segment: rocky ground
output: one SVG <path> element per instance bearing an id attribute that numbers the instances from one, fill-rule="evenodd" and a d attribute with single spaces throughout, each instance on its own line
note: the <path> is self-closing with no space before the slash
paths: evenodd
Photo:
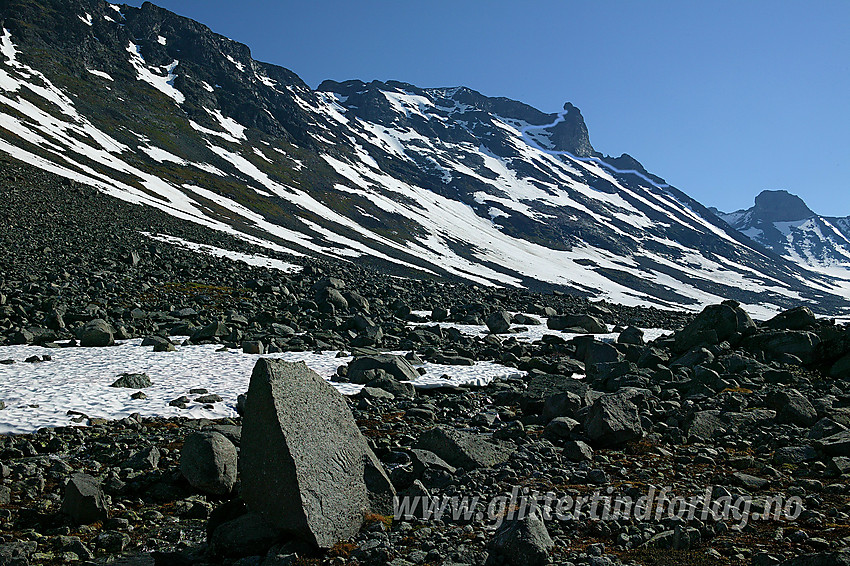
<path id="1" fill-rule="evenodd" d="M 151 240 L 138 232 L 158 232 L 225 248 L 277 256 L 159 213 L 115 201 L 94 190 L 0 158 L 0 345 L 73 340 L 82 347 L 104 346 L 129 337 L 150 337 L 150 346 L 168 349 L 170 335 L 191 336 L 190 343 L 216 342 L 251 352 L 322 349 L 355 352 L 361 358 L 339 372 L 339 378 L 368 385 L 360 395 L 346 399 L 352 418 L 399 494 L 481 496 L 483 501 L 521 488 L 577 497 L 598 491 L 636 495 L 667 486 L 682 494 L 752 495 L 756 511 L 770 495 L 799 496 L 805 509 L 795 521 L 751 521 L 740 530 L 734 520 L 623 519 L 509 520 L 495 533 L 485 517 L 454 520 L 394 519 L 377 503 L 357 533 L 320 550 L 255 522 L 240 498 L 241 488 L 256 480 L 257 466 L 234 470 L 237 451 L 243 450 L 241 417 L 217 422 L 131 418 L 2 438 L 0 454 L 0 564 L 114 563 L 119 564 L 546 564 L 849 564 L 842 550 L 850 544 L 850 330 L 799 308 L 757 325 L 733 302 L 711 306 L 699 315 L 595 303 L 579 297 L 481 288 L 442 281 L 387 278 L 354 265 L 278 256 L 303 268 L 292 275 L 198 254 Z M 420 360 L 462 364 L 491 359 L 527 372 L 525 378 L 494 382 L 488 386 L 414 391 L 404 383 Z M 530 344 L 511 338 L 510 329 L 535 322 L 544 317 L 552 329 L 581 330 L 589 335 L 568 341 L 555 336 Z M 438 325 L 449 321 L 488 325 L 493 332 L 485 337 L 469 337 Z M 646 345 L 636 327 L 665 327 L 676 333 Z M 604 324 L 616 326 L 621 338 L 612 345 L 591 338 Z M 407 360 L 381 358 L 382 350 L 408 350 Z M 572 373 L 586 373 L 583 381 L 570 380 Z M 410 321 L 429 323 L 412 329 Z"/>

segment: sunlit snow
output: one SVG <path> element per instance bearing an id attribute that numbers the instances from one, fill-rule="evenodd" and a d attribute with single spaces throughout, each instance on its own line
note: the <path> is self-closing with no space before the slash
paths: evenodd
<path id="1" fill-rule="evenodd" d="M 46 348 L 35 346 L 0 346 L 0 359 L 14 359 L 14 365 L 0 365 L 0 399 L 8 406 L 0 412 L 0 433 L 26 433 L 43 427 L 73 425 L 74 412 L 93 417 L 117 419 L 136 413 L 145 416 L 216 418 L 236 416 L 235 405 L 237 396 L 247 390 L 252 368 L 260 356 L 233 351 L 220 351 L 221 347 L 216 345 L 178 346 L 175 352 L 154 353 L 151 347 L 142 347 L 140 338 L 113 347 L 101 348 Z M 485 385 L 495 378 L 522 375 L 517 370 L 489 362 L 480 362 L 471 367 L 424 364 L 426 374 L 412 383 L 419 388 L 465 384 Z M 306 352 L 271 354 L 264 356 L 292 361 L 303 361 L 312 369 L 327 379 L 334 375 L 338 367 L 351 361 L 350 357 L 337 358 L 335 351 L 321 353 Z M 147 397 L 143 400 L 130 399 L 134 389 L 110 387 L 120 373 L 147 373 L 153 385 L 143 390 Z M 210 408 L 192 400 L 185 410 L 169 406 L 168 402 L 184 395 L 196 400 L 200 394 L 190 394 L 191 389 L 203 388 L 223 398 L 222 402 L 213 403 Z M 354 394 L 363 387 L 355 384 L 332 383 L 342 394 Z M 53 361 L 25 364 L 24 359 L 34 356 L 50 355 Z"/>
<path id="2" fill-rule="evenodd" d="M 148 67 L 141 53 L 140 47 L 131 41 L 126 49 L 130 54 L 130 62 L 137 72 L 137 79 L 146 82 L 167 96 L 175 100 L 178 104 L 182 104 L 185 100 L 184 94 L 174 87 L 174 81 L 178 75 L 173 72 L 180 62 L 175 60 L 170 64 L 166 66 L 157 68 Z M 156 74 L 152 69 L 165 74 L 163 75 Z"/>
<path id="3" fill-rule="evenodd" d="M 90 69 L 87 69 L 88 72 L 94 75 L 105 79 L 110 81 L 114 81 L 114 79 L 107 73 L 102 71 Z"/>
<path id="4" fill-rule="evenodd" d="M 143 232 L 143 234 L 155 240 L 167 243 L 204 254 L 216 257 L 224 257 L 254 266 L 265 267 L 278 270 L 289 274 L 299 272 L 302 268 L 300 266 L 272 258 L 257 254 L 247 254 L 233 251 L 206 244 L 201 244 L 172 236 L 163 234 L 152 234 Z"/>

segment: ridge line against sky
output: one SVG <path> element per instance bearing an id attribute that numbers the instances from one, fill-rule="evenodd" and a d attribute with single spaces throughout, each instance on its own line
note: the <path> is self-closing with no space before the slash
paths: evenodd
<path id="1" fill-rule="evenodd" d="M 216 32 L 248 45 L 255 59 L 292 69 L 314 89 L 324 79 L 398 80 L 422 87 L 467 86 L 490 96 L 504 96 L 524 102 L 550 114 L 560 111 L 565 100 L 577 105 L 585 118 L 594 148 L 607 155 L 631 154 L 650 171 L 705 204 L 727 212 L 752 207 L 754 197 L 764 189 L 784 189 L 799 196 L 817 213 L 829 216 L 850 216 L 850 43 L 850 2 L 832 0 L 810 5 L 796 1 L 720 1 L 707 3 L 602 1 L 594 3 L 554 0 L 519 3 L 496 0 L 453 1 L 435 0 L 426 4 L 369 0 L 355 3 L 332 0 L 319 3 L 245 0 L 237 5 L 223 0 L 158 0 L 153 3 L 202 23 Z"/>

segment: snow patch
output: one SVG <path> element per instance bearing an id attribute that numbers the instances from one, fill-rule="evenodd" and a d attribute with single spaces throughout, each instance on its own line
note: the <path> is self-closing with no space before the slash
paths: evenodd
<path id="1" fill-rule="evenodd" d="M 202 244 L 164 234 L 153 234 L 142 231 L 142 234 L 152 239 L 170 244 L 176 246 L 214 256 L 227 258 L 254 266 L 270 268 L 290 274 L 300 272 L 303 268 L 297 265 L 260 255 L 252 255 L 225 249 L 206 244 Z"/>
<path id="2" fill-rule="evenodd" d="M 212 130 L 204 127 L 198 124 L 192 120 L 189 120 L 189 126 L 198 131 L 210 135 L 216 136 L 225 140 L 232 143 L 240 143 L 240 141 L 229 134 L 230 133 Z"/>
<path id="3" fill-rule="evenodd" d="M 269 163 L 273 163 L 272 160 L 267 157 L 261 150 L 255 147 L 252 148 L 252 149 L 255 155 L 256 155 L 262 159 Z"/>
<path id="4" fill-rule="evenodd" d="M 173 99 L 176 103 L 181 104 L 186 100 L 184 94 L 174 87 L 174 82 L 177 76 L 173 71 L 180 63 L 176 60 L 166 66 L 162 67 L 152 68 L 147 65 L 141 53 L 140 47 L 130 41 L 127 50 L 130 54 L 130 62 L 137 72 L 137 79 L 146 82 L 167 96 Z M 164 72 L 164 76 L 155 73 L 152 69 L 154 69 L 158 72 Z"/>
<path id="5" fill-rule="evenodd" d="M 87 69 L 88 72 L 94 75 L 105 79 L 110 81 L 114 81 L 114 79 L 107 73 L 102 71 L 90 69 Z"/>
<path id="6" fill-rule="evenodd" d="M 10 65 L 16 65 L 17 61 L 16 60 L 17 52 L 16 47 L 12 41 L 10 31 L 4 28 L 3 31 L 3 35 L 0 39 L 0 52 L 6 59 L 6 63 Z"/>
<path id="7" fill-rule="evenodd" d="M 224 117 L 219 109 L 212 110 L 205 108 L 205 109 L 220 125 L 227 132 L 234 138 L 243 140 L 247 139 L 243 132 L 247 129 L 246 128 L 230 117 Z"/>
<path id="8" fill-rule="evenodd" d="M 229 55 L 225 55 L 226 59 L 232 63 L 240 72 L 244 72 L 245 68 L 243 64 L 239 62 Z"/>
<path id="9" fill-rule="evenodd" d="M 416 115 L 428 120 L 431 118 L 431 113 L 426 113 L 428 108 L 432 108 L 434 105 L 429 99 L 423 96 L 400 92 L 396 92 L 382 91 L 382 93 L 390 103 L 396 111 L 408 117 L 412 115 Z"/>
<path id="10" fill-rule="evenodd" d="M 272 88 L 276 88 L 278 83 L 265 75 L 255 74 L 255 77 L 263 84 L 267 86 Z"/>
<path id="11" fill-rule="evenodd" d="M 494 220 L 499 217 L 509 218 L 510 214 L 507 213 L 498 208 L 494 207 L 489 207 L 488 211 L 488 215 Z"/>
<path id="12" fill-rule="evenodd" d="M 143 416 L 206 418 L 235 417 L 236 397 L 247 390 L 252 369 L 260 357 L 232 350 L 222 351 L 218 345 L 177 346 L 175 352 L 154 353 L 150 347 L 141 347 L 141 339 L 134 339 L 112 347 L 104 348 L 13 346 L 0 347 L 0 358 L 17 360 L 15 364 L 0 366 L 0 397 L 8 406 L 0 414 L 0 434 L 30 433 L 44 427 L 76 425 L 67 411 L 75 411 L 91 417 L 118 419 L 137 413 Z M 415 387 L 422 388 L 467 384 L 482 386 L 497 378 L 523 376 L 516 369 L 489 362 L 480 362 L 471 367 L 424 364 L 425 375 L 412 382 Z M 356 394 L 363 386 L 330 381 L 339 366 L 351 362 L 351 357 L 336 358 L 336 350 L 322 353 L 296 352 L 269 354 L 262 357 L 304 362 L 343 394 Z M 110 387 L 118 375 L 127 372 L 144 372 L 151 378 L 152 386 L 144 389 L 147 399 L 131 400 L 132 389 Z M 224 399 L 207 408 L 194 400 L 184 409 L 168 406 L 169 401 L 186 394 L 196 399 L 188 390 L 201 387 Z M 28 356 L 49 354 L 54 360 L 35 364 L 23 362 Z"/>
<path id="13" fill-rule="evenodd" d="M 156 161 L 160 163 L 165 162 L 171 162 L 183 165 L 187 165 L 187 161 L 169 152 L 160 148 L 147 146 L 139 146 L 139 150 L 143 152 Z"/>

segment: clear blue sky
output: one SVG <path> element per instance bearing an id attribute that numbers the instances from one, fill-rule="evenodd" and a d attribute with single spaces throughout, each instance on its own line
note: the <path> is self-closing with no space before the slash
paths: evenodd
<path id="1" fill-rule="evenodd" d="M 425 87 L 465 85 L 488 95 L 515 98 L 547 112 L 557 112 L 567 100 L 582 109 L 595 149 L 607 154 L 630 153 L 652 171 L 705 204 L 728 211 L 751 206 L 755 195 L 763 189 L 785 189 L 802 197 L 814 211 L 827 215 L 850 215 L 850 0 L 798 1 L 591 1 L 555 0 L 522 2 L 495 0 L 410 2 L 405 0 L 289 1 L 159 0 L 154 3 L 205 24 L 217 32 L 248 45 L 255 59 L 291 68 L 314 88 L 324 79 L 400 80 Z"/>

